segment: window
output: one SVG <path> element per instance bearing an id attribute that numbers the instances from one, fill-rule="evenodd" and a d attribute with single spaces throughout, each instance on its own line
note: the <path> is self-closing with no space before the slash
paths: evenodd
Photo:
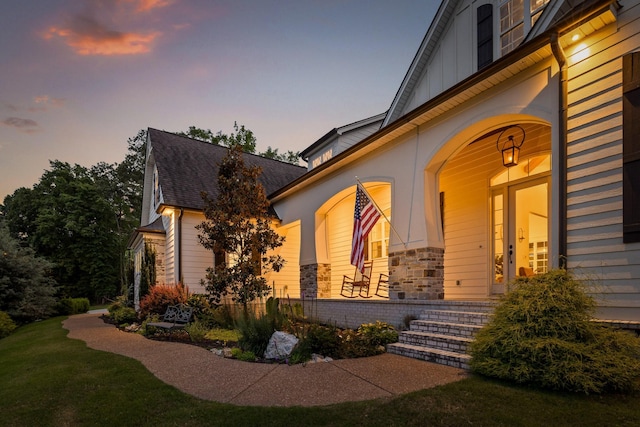
<path id="1" fill-rule="evenodd" d="M 502 0 L 500 6 L 500 27 L 501 55 L 505 55 L 517 47 L 528 33 L 538 19 L 549 0 Z"/>
<path id="2" fill-rule="evenodd" d="M 623 192 L 623 243 L 640 242 L 640 201 L 640 51 L 623 56 Z"/>
<path id="3" fill-rule="evenodd" d="M 478 70 L 490 64 L 493 60 L 493 6 L 490 4 L 485 4 L 477 8 L 477 66 Z"/>
<path id="4" fill-rule="evenodd" d="M 159 180 L 157 167 L 154 166 L 153 173 L 153 198 L 155 206 L 159 206 L 160 201 Z"/>
<path id="5" fill-rule="evenodd" d="M 388 255 L 388 250 L 390 230 L 390 225 L 386 218 L 390 219 L 390 209 L 383 211 L 384 215 L 378 221 L 367 237 L 365 244 L 366 251 L 365 256 L 365 260 L 381 258 L 386 258 Z"/>

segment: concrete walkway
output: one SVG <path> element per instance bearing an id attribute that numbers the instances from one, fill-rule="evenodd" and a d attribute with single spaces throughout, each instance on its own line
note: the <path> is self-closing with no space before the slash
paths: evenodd
<path id="1" fill-rule="evenodd" d="M 390 354 L 364 358 L 335 360 L 331 362 L 292 365 L 252 363 L 222 358 L 205 349 L 193 345 L 149 340 L 138 334 L 120 331 L 112 325 L 103 322 L 98 312 L 72 316 L 63 322 L 63 327 L 69 331 L 68 337 L 85 341 L 90 348 L 115 353 L 139 360 L 158 378 L 186 393 L 202 399 L 238 405 L 265 406 L 312 406 L 391 397 L 460 380 L 467 376 L 467 371 Z"/>

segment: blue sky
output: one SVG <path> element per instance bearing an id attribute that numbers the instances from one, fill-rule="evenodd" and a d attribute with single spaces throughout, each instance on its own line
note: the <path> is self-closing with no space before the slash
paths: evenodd
<path id="1" fill-rule="evenodd" d="M 190 125 L 230 133 L 235 120 L 255 132 L 260 152 L 269 146 L 283 150 L 301 151 L 333 128 L 384 112 L 390 105 L 440 3 L 432 0 L 51 0 L 24 0 L 0 2 L 0 202 L 19 187 L 32 187 L 54 159 L 89 167 L 101 161 L 110 163 L 123 161 L 128 139 L 147 126 L 174 132 L 187 130 Z"/>

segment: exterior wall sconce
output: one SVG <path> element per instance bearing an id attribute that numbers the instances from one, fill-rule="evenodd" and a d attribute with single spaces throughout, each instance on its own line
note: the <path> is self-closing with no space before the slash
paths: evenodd
<path id="1" fill-rule="evenodd" d="M 518 164 L 520 148 L 523 144 L 525 139 L 525 131 L 520 125 L 511 125 L 501 132 L 496 143 L 497 150 L 502 153 L 502 162 L 505 167 L 510 167 Z"/>

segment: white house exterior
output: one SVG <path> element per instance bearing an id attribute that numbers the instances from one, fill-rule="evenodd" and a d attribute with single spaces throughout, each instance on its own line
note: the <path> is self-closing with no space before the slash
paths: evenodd
<path id="1" fill-rule="evenodd" d="M 374 269 L 390 273 L 390 302 L 436 300 L 487 300 L 504 292 L 507 281 L 521 274 L 532 274 L 565 264 L 579 277 L 590 279 L 601 317 L 640 321 L 640 245 L 638 241 L 638 183 L 637 142 L 626 126 L 635 121 L 631 107 L 624 111 L 623 73 L 634 73 L 624 58 L 640 47 L 640 6 L 637 1 L 458 1 L 443 2 L 384 120 L 382 129 L 309 171 L 305 175 L 270 196 L 282 224 L 299 223 L 301 284 L 304 293 L 323 299 L 338 299 L 342 276 L 353 272 L 349 259 L 353 207 L 357 176 L 383 209 L 387 209 L 395 232 L 388 232 L 388 250 L 374 258 Z M 506 128 L 508 133 L 522 130 L 525 136 L 518 165 L 506 168 L 496 141 Z M 491 59 L 487 62 L 486 16 L 490 17 L 489 33 Z"/>
<path id="2" fill-rule="evenodd" d="M 279 220 L 278 229 L 288 237 L 280 252 L 287 260 L 287 272 L 270 280 L 279 296 L 314 298 L 325 318 L 340 322 L 348 315 L 352 326 L 364 321 L 385 320 L 398 324 L 403 315 L 419 313 L 422 304 L 438 301 L 488 301 L 504 292 L 508 281 L 520 275 L 536 274 L 564 265 L 579 277 L 588 279 L 599 304 L 599 318 L 640 321 L 640 94 L 640 29 L 640 0 L 444 0 L 440 7 L 387 113 L 333 130 L 303 152 L 310 163 L 308 171 L 267 192 Z M 339 294 L 343 277 L 355 271 L 349 263 L 356 182 L 360 181 L 385 214 L 369 237 L 367 255 L 374 263 L 374 287 L 381 272 L 390 274 L 389 296 L 347 300 Z M 161 203 L 153 205 L 153 154 L 151 150 L 145 180 L 145 211 L 142 224 L 150 224 L 161 214 L 166 234 L 164 282 L 176 282 L 175 244 L 170 241 L 180 217 L 189 230 L 198 220 L 198 207 L 163 206 L 164 189 L 156 194 Z M 189 254 L 183 246 L 182 276 L 189 282 L 188 269 L 203 278 L 206 255 Z M 505 168 L 501 151 L 510 134 L 519 147 L 518 164 Z M 344 144 L 343 133 L 352 136 L 366 132 Z"/>

